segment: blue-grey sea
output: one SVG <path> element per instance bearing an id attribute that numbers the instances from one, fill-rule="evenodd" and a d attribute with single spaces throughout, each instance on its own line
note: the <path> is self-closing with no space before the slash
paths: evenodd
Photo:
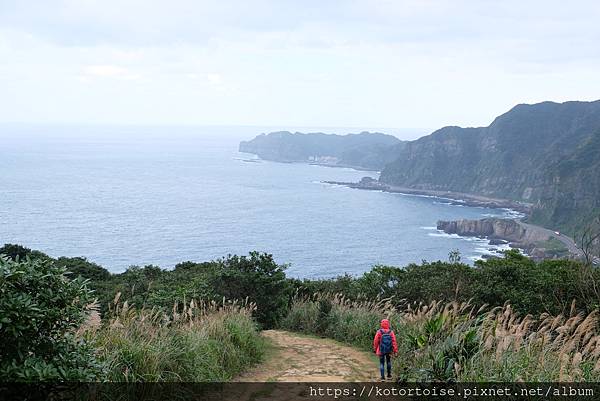
<path id="1" fill-rule="evenodd" d="M 272 253 L 277 262 L 289 264 L 289 275 L 299 277 L 329 277 L 348 273 L 357 275 L 378 264 L 403 266 L 413 262 L 446 260 L 450 250 L 459 249 L 464 260 L 472 261 L 491 251 L 486 240 L 465 239 L 438 232 L 435 228 L 438 219 L 479 218 L 492 215 L 507 215 L 508 211 L 457 206 L 440 199 L 360 190 L 325 184 L 320 181 L 355 181 L 366 175 L 378 175 L 350 169 L 263 161 L 238 152 L 238 142 L 268 130 L 251 127 L 121 127 L 28 126 L 14 125 L 0 127 L 0 243 L 21 243 L 54 256 L 84 256 L 114 272 L 124 271 L 128 266 L 152 264 L 170 269 L 180 261 L 205 261 L 233 254 L 245 254 L 253 250 Z"/>

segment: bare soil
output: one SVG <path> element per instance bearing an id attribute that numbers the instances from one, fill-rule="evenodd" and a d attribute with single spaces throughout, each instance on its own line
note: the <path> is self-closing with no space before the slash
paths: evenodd
<path id="1" fill-rule="evenodd" d="M 373 355 L 339 343 L 333 340 L 313 337 L 300 334 L 277 330 L 267 330 L 262 333 L 272 343 L 273 347 L 265 362 L 249 372 L 237 378 L 237 381 L 248 382 L 367 382 L 378 380 L 378 362 Z"/>

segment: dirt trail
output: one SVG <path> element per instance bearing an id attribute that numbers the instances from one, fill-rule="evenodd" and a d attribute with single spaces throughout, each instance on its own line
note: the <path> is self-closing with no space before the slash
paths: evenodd
<path id="1" fill-rule="evenodd" d="M 332 340 L 311 337 L 289 332 L 276 330 L 268 330 L 263 332 L 264 336 L 272 342 L 274 349 L 265 362 L 254 369 L 238 378 L 237 381 L 250 382 L 264 382 L 268 381 L 287 382 L 362 382 L 375 381 L 378 377 L 378 365 L 374 357 L 369 353 L 360 351 Z"/>

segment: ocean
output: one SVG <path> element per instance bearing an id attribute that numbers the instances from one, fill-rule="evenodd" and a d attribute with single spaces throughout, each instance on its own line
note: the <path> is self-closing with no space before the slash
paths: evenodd
<path id="1" fill-rule="evenodd" d="M 237 151 L 239 141 L 269 131 L 253 127 L 205 127 L 29 126 L 0 126 L 0 243 L 20 243 L 53 256 L 83 256 L 113 272 L 122 272 L 130 266 L 154 264 L 167 269 L 182 261 L 206 261 L 232 254 L 246 254 L 253 250 L 271 253 L 278 263 L 287 264 L 289 276 L 305 278 L 330 277 L 345 274 L 359 275 L 375 265 L 404 266 L 412 262 L 447 260 L 449 251 L 459 250 L 464 261 L 472 262 L 495 249 L 486 240 L 449 235 L 435 230 L 437 220 L 469 219 L 511 215 L 510 211 L 453 205 L 443 199 L 361 190 L 326 184 L 321 181 L 356 181 L 365 175 L 377 177 L 377 173 L 304 164 L 267 162 Z"/>

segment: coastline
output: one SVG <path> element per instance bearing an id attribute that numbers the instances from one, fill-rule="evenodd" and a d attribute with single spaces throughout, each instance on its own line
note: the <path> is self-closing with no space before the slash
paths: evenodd
<path id="1" fill-rule="evenodd" d="M 380 169 L 371 168 L 360 166 L 348 164 L 336 163 L 328 163 L 312 161 L 302 160 L 271 159 L 263 158 L 254 153 L 239 151 L 238 149 L 238 153 L 250 155 L 254 158 L 250 159 L 246 159 L 242 161 L 255 162 L 264 161 L 276 163 L 295 164 L 305 164 L 325 167 L 334 168 L 345 168 L 352 169 L 358 171 L 365 172 L 380 173 Z"/>
<path id="2" fill-rule="evenodd" d="M 581 252 L 573 239 L 555 231 L 523 221 L 529 216 L 533 205 L 528 203 L 479 195 L 447 191 L 426 190 L 394 186 L 380 183 L 374 179 L 364 178 L 359 182 L 322 181 L 327 184 L 345 186 L 350 188 L 429 197 L 446 200 L 456 205 L 500 209 L 507 209 L 518 213 L 522 215 L 514 218 L 494 218 L 475 220 L 460 220 L 443 223 L 465 224 L 470 225 L 490 221 L 494 221 L 501 224 L 506 223 L 514 223 L 522 232 L 520 239 L 511 234 L 500 234 L 496 231 L 487 232 L 486 230 L 466 230 L 448 229 L 437 222 L 437 230 L 449 234 L 454 234 L 464 237 L 475 237 L 488 240 L 491 246 L 496 241 L 502 241 L 512 248 L 517 249 L 537 260 L 556 258 L 558 253 L 546 247 L 553 241 L 557 241 L 564 246 L 564 252 L 571 257 L 577 258 L 581 257 Z"/>
<path id="3" fill-rule="evenodd" d="M 487 197 L 486 196 L 448 191 L 425 190 L 382 184 L 374 180 L 364 180 L 357 183 L 333 181 L 323 181 L 323 183 L 344 186 L 356 189 L 371 190 L 378 190 L 384 192 L 433 197 L 449 201 L 453 204 L 466 206 L 505 209 L 509 209 L 524 214 L 525 217 L 529 215 L 533 206 L 532 204 L 504 199 Z"/>
<path id="4" fill-rule="evenodd" d="M 525 202 L 460 192 L 420 189 L 383 184 L 371 177 L 364 177 L 358 182 L 349 182 L 325 180 L 320 182 L 327 184 L 342 186 L 355 189 L 378 191 L 408 195 L 429 197 L 447 201 L 453 205 L 488 208 L 493 209 L 503 209 L 515 213 L 515 217 L 501 218 L 492 218 L 500 222 L 515 222 L 523 231 L 523 238 L 516 238 L 512 235 L 500 235 L 496 232 L 489 233 L 483 232 L 469 232 L 451 231 L 441 228 L 438 220 L 437 231 L 449 234 L 454 234 L 464 238 L 474 237 L 488 240 L 488 245 L 494 247 L 502 243 L 514 249 L 518 249 L 523 253 L 537 260 L 557 258 L 557 256 L 564 255 L 575 258 L 581 257 L 581 252 L 573 239 L 550 229 L 525 222 L 531 213 L 534 204 Z M 257 158 L 263 160 L 282 163 L 299 163 L 336 168 L 350 168 L 357 171 L 374 172 L 378 171 L 363 168 L 356 166 L 314 162 L 298 161 L 279 161 Z M 478 222 L 480 223 L 488 219 L 472 220 L 456 220 L 451 223 L 460 224 Z M 564 248 L 557 252 L 556 244 Z"/>

